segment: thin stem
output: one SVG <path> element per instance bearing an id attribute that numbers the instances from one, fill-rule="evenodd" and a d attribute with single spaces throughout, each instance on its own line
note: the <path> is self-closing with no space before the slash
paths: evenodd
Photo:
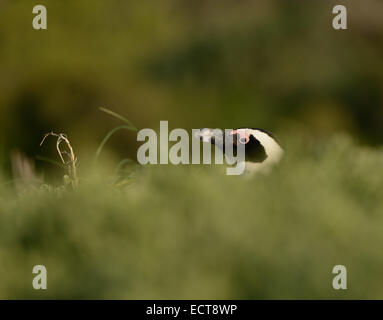
<path id="1" fill-rule="evenodd" d="M 69 170 L 70 175 L 72 178 L 72 185 L 74 189 L 77 188 L 78 184 L 77 174 L 76 163 L 76 158 L 72 147 L 69 140 L 66 136 L 66 135 L 61 133 L 59 134 L 53 133 L 55 132 L 52 132 L 45 134 L 40 144 L 41 147 L 48 136 L 53 136 L 57 137 L 56 148 L 61 160 L 65 166 L 66 164 L 67 166 L 67 162 L 65 162 L 63 155 L 64 154 L 68 155 L 68 153 L 64 151 L 64 153 L 60 148 L 60 144 L 63 140 L 66 144 L 69 151 L 70 165 L 68 170 Z"/>

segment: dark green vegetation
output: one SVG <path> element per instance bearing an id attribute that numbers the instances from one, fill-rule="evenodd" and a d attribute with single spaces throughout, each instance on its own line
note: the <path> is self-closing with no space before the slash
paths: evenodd
<path id="1" fill-rule="evenodd" d="M 383 260 L 381 252 L 383 215 L 382 181 L 383 152 L 357 147 L 344 137 L 335 137 L 320 145 L 303 142 L 288 144 L 289 152 L 281 165 L 268 175 L 259 175 L 247 180 L 243 177 L 225 176 L 221 167 L 161 166 L 136 170 L 128 179 L 129 183 L 122 187 L 113 186 L 112 171 L 94 174 L 83 176 L 76 192 L 68 188 L 29 187 L 17 195 L 11 194 L 8 189 L 3 189 L 0 198 L 0 297 L 5 298 L 293 298 L 383 298 Z M 45 292 L 32 290 L 32 265 L 43 264 L 48 268 L 48 288 Z M 341 292 L 332 289 L 332 267 L 343 263 L 348 269 L 348 290 Z"/>

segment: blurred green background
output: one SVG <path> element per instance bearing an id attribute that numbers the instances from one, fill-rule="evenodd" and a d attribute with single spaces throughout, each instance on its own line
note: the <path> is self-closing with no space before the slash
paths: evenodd
<path id="1" fill-rule="evenodd" d="M 68 133 L 79 152 L 93 148 L 116 122 L 98 111 L 98 107 L 106 107 L 123 114 L 139 128 L 158 128 L 160 120 L 168 120 L 170 128 L 194 128 L 207 127 L 230 128 L 245 126 L 266 128 L 277 133 L 283 139 L 286 130 L 293 128 L 307 135 L 326 138 L 335 131 L 347 131 L 365 143 L 381 143 L 383 139 L 383 4 L 380 0 L 347 1 L 348 17 L 348 31 L 337 31 L 332 28 L 332 8 L 338 3 L 334 1 L 253 1 L 249 0 L 229 1 L 223 0 L 103 1 L 97 0 L 39 1 L 48 9 L 48 31 L 37 31 L 32 28 L 32 7 L 37 4 L 33 1 L 2 1 L 0 5 L 0 142 L 3 162 L 9 162 L 9 151 L 17 147 L 31 156 L 41 153 L 38 144 L 42 135 L 51 130 Z M 108 145 L 120 154 L 135 157 L 135 136 L 122 134 Z"/>
<path id="2" fill-rule="evenodd" d="M 348 10 L 348 30 L 337 31 L 332 28 L 332 8 L 339 3 L 335 1 L 261 0 L 196 0 L 128 1 L 72 0 L 62 1 L 0 0 L 0 163 L 2 174 L 0 205 L 0 298 L 360 298 L 381 298 L 383 287 L 381 244 L 383 203 L 380 197 L 382 169 L 383 111 L 383 2 L 379 0 L 343 1 Z M 105 134 L 120 122 L 100 111 L 99 107 L 109 108 L 128 118 L 139 128 L 158 128 L 160 120 L 169 120 L 169 129 L 211 127 L 223 128 L 260 127 L 275 132 L 286 148 L 287 161 L 271 175 L 248 181 L 236 180 L 206 169 L 161 167 L 147 171 L 137 170 L 125 189 L 111 187 L 116 159 L 135 158 L 137 145 L 134 132 L 118 132 L 107 144 L 110 159 L 104 155 L 96 176 L 89 169 L 89 162 Z M 58 159 L 53 142 L 39 146 L 43 134 L 52 130 L 68 134 L 79 161 L 80 189 L 74 193 L 60 183 L 65 171 L 36 160 L 37 177 L 54 184 L 24 188 L 10 181 L 18 171 L 29 170 L 19 152 L 33 160 L 38 155 Z M 30 289 L 32 264 L 42 264 L 42 260 L 51 267 L 52 289 L 42 293 Z M 348 292 L 338 293 L 330 287 L 332 265 L 351 264 L 353 284 Z M 48 31 L 37 31 L 32 28 L 32 7 L 38 4 L 46 5 L 48 12 Z"/>

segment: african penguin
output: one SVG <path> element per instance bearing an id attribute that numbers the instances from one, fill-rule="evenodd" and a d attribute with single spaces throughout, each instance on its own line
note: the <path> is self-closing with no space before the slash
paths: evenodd
<path id="1" fill-rule="evenodd" d="M 245 173 L 250 174 L 257 172 L 268 172 L 272 166 L 280 161 L 284 152 L 273 134 L 265 130 L 257 128 L 238 128 L 224 133 L 225 135 L 232 134 L 233 147 L 234 155 L 236 152 L 237 144 L 240 143 L 245 145 L 245 159 L 246 169 Z M 223 137 L 222 131 L 218 129 L 203 128 L 195 135 L 200 138 L 203 142 L 207 142 L 216 145 L 225 153 L 225 137 Z"/>

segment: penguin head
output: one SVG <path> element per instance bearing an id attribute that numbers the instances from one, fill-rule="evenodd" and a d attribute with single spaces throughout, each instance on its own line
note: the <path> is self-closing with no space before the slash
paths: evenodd
<path id="1" fill-rule="evenodd" d="M 226 130 L 223 134 L 223 131 L 219 129 L 204 128 L 199 130 L 196 135 L 198 137 L 204 142 L 210 143 L 218 146 L 224 154 L 227 147 L 228 140 L 232 143 L 232 147 L 235 154 L 239 144 L 245 145 L 245 162 L 248 164 L 258 164 L 256 167 L 266 166 L 270 164 L 279 162 L 283 154 L 283 150 L 272 133 L 263 129 L 242 127 L 232 130 Z M 230 139 L 226 139 L 230 136 Z"/>

